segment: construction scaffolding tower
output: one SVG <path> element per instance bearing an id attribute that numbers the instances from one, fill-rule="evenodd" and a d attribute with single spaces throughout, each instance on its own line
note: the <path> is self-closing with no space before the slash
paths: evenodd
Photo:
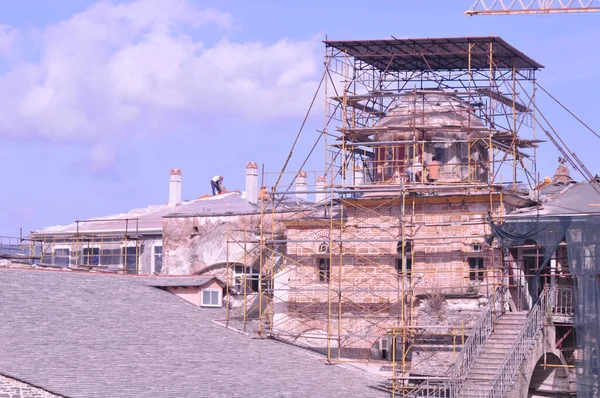
<path id="1" fill-rule="evenodd" d="M 274 184 L 272 203 L 263 204 L 261 227 L 254 238 L 228 241 L 228 245 L 244 245 L 247 258 L 227 259 L 230 264 L 254 264 L 259 281 L 257 292 L 251 292 L 253 305 L 244 304 L 229 312 L 228 321 L 252 322 L 259 334 L 283 339 L 324 352 L 329 362 L 347 362 L 390 377 L 392 392 L 405 396 L 424 380 L 437 381 L 461 376 L 452 365 L 460 362 L 462 373 L 471 360 L 461 347 L 476 342 L 468 340 L 484 315 L 491 321 L 509 295 L 502 251 L 490 241 L 489 220 L 500 221 L 509 210 L 531 203 L 530 192 L 537 184 L 535 161 L 537 144 L 535 111 L 536 71 L 543 67 L 496 36 L 430 39 L 398 39 L 325 42 L 325 123 L 320 136 L 325 142 L 325 169 L 317 173 L 314 190 L 303 187 L 302 194 L 315 194 L 314 202 L 283 209 L 280 204 L 300 190 L 278 189 L 281 176 L 270 179 L 263 176 L 264 185 Z M 449 301 L 464 298 L 478 300 L 483 307 L 454 317 Z M 439 372 L 426 368 L 426 364 L 439 364 Z M 292 181 L 307 174 L 301 171 L 292 175 Z"/>

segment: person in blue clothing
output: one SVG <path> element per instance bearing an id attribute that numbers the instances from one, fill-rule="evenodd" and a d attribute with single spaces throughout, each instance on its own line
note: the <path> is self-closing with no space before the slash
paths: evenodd
<path id="1" fill-rule="evenodd" d="M 222 193 L 223 189 L 222 181 L 224 180 L 223 176 L 217 175 L 218 176 L 214 176 L 211 180 L 211 184 L 212 192 L 213 196 Z"/>

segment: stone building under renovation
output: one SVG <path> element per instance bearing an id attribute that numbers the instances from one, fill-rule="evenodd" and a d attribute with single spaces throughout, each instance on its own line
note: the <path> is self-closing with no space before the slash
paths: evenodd
<path id="1" fill-rule="evenodd" d="M 224 283 L 225 325 L 321 351 L 330 363 L 346 363 L 387 377 L 393 396 L 479 397 L 595 395 L 598 389 L 600 292 L 596 220 L 588 208 L 598 202 L 599 182 L 590 175 L 579 185 L 570 178 L 566 162 L 585 171 L 573 153 L 559 148 L 564 157 L 553 179 L 537 181 L 536 159 L 541 133 L 553 143 L 557 142 L 535 100 L 537 72 L 544 67 L 498 37 L 464 37 L 460 38 L 326 41 L 325 100 L 326 122 L 321 134 L 325 141 L 325 168 L 319 171 L 314 186 L 308 187 L 306 171 L 280 172 L 267 200 L 258 199 L 258 167 L 252 162 L 247 165 L 245 194 L 233 193 L 181 202 L 181 172 L 172 170 L 170 203 L 141 211 L 36 231 L 30 239 L 41 248 L 41 265 L 130 273 L 183 275 L 188 274 L 215 275 Z M 296 191 L 281 188 L 280 177 L 285 174 Z"/>

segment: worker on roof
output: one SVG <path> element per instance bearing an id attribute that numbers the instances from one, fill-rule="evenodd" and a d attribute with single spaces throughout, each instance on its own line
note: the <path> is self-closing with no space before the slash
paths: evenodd
<path id="1" fill-rule="evenodd" d="M 265 186 L 262 186 L 259 193 L 259 200 L 266 203 L 270 202 L 271 198 L 271 196 Z"/>
<path id="2" fill-rule="evenodd" d="M 437 182 L 439 178 L 440 163 L 435 156 L 433 158 L 432 156 L 432 161 L 427 163 L 427 173 L 428 181 L 431 182 Z"/>
<path id="3" fill-rule="evenodd" d="M 213 196 L 219 194 L 223 192 L 223 187 L 222 182 L 224 178 L 223 176 L 217 175 L 218 176 L 214 176 L 211 180 L 211 184 L 212 192 Z"/>

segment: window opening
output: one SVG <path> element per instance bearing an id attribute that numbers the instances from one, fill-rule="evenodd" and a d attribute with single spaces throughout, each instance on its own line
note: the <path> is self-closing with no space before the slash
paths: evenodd
<path id="1" fill-rule="evenodd" d="M 318 274 L 319 282 L 328 282 L 330 278 L 330 259 L 328 258 L 320 258 L 319 261 L 318 270 Z"/>
<path id="2" fill-rule="evenodd" d="M 56 265 L 62 267 L 67 267 L 69 266 L 70 258 L 70 249 L 68 248 L 58 248 L 54 250 L 54 265 Z"/>
<path id="3" fill-rule="evenodd" d="M 122 253 L 124 260 L 123 262 L 125 267 L 125 274 L 137 274 L 137 247 L 133 246 L 131 247 L 123 247 Z"/>
<path id="4" fill-rule="evenodd" d="M 484 282 L 484 258 L 469 258 L 469 280 L 475 282 Z"/>
<path id="5" fill-rule="evenodd" d="M 221 290 L 215 289 L 206 289 L 202 291 L 202 306 L 215 307 L 222 307 L 221 300 Z"/>
<path id="6" fill-rule="evenodd" d="M 158 274 L 161 272 L 162 268 L 162 245 L 158 245 L 153 247 L 153 253 L 154 269 L 154 273 Z"/>
<path id="7" fill-rule="evenodd" d="M 81 256 L 79 258 L 79 265 L 86 266 L 96 266 L 100 265 L 99 259 L 100 255 L 100 248 L 83 248 Z"/>
<path id="8" fill-rule="evenodd" d="M 318 251 L 320 253 L 329 253 L 329 242 L 322 242 L 319 244 Z"/>
<path id="9" fill-rule="evenodd" d="M 249 266 L 247 267 L 243 265 L 234 265 L 233 272 L 234 270 L 234 286 L 239 294 L 246 292 L 247 293 L 258 292 L 259 288 L 259 275 L 257 271 L 253 268 Z"/>

